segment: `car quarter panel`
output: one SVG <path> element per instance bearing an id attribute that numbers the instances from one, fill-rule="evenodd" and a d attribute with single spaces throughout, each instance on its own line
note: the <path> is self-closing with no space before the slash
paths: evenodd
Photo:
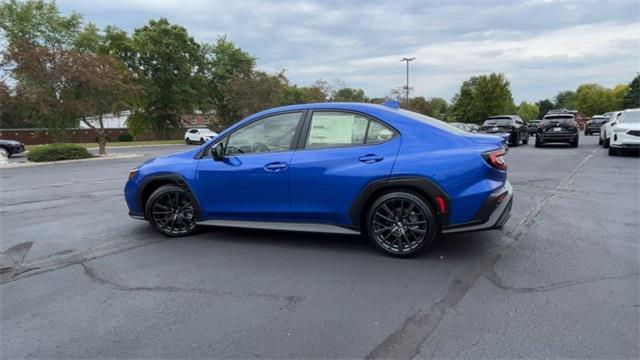
<path id="1" fill-rule="evenodd" d="M 416 126 L 410 131 L 402 131 L 406 124 L 402 121 L 398 121 L 400 130 L 403 134 L 403 142 L 396 161 L 391 177 L 414 176 L 424 177 L 439 185 L 447 194 L 451 204 L 449 220 L 449 225 L 456 225 L 473 221 L 478 211 L 492 192 L 503 186 L 506 180 L 506 172 L 491 168 L 482 157 L 482 152 L 501 148 L 498 144 L 481 144 L 473 141 L 464 136 L 454 134 L 426 125 Z"/>

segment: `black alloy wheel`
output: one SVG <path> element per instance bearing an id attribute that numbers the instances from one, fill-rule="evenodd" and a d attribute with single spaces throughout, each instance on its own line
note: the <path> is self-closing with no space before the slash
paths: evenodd
<path id="1" fill-rule="evenodd" d="M 147 220 L 158 230 L 164 234 L 172 237 L 188 235 L 196 230 L 196 206 L 192 196 L 186 190 L 174 185 L 163 185 L 152 193 L 147 203 L 146 208 Z"/>
<path id="2" fill-rule="evenodd" d="M 403 192 L 393 192 L 381 196 L 370 208 L 368 213 L 367 232 L 372 243 L 380 250 L 389 255 L 403 257 L 407 257 L 415 255 L 433 243 L 436 233 L 436 224 L 434 213 L 431 208 L 422 198 L 411 193 Z"/>

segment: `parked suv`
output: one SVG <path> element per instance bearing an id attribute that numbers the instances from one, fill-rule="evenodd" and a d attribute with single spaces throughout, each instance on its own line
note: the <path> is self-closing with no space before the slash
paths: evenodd
<path id="1" fill-rule="evenodd" d="M 542 120 L 531 120 L 527 125 L 529 136 L 535 136 L 537 132 L 538 127 Z"/>
<path id="2" fill-rule="evenodd" d="M 609 155 L 615 155 L 625 150 L 640 150 L 640 108 L 624 110 L 618 119 L 612 125 L 612 134 L 610 138 Z"/>
<path id="3" fill-rule="evenodd" d="M 585 136 L 591 135 L 595 133 L 600 133 L 601 129 L 602 126 L 608 121 L 608 117 L 603 115 L 594 115 L 588 122 L 587 120 L 586 126 L 584 132 Z"/>
<path id="4" fill-rule="evenodd" d="M 528 140 L 529 136 L 527 127 L 518 115 L 500 115 L 498 116 L 490 116 L 483 124 L 481 130 L 486 133 L 492 134 L 507 133 L 509 134 L 509 146 L 517 147 L 521 141 L 524 144 L 528 144 Z"/>
<path id="5" fill-rule="evenodd" d="M 508 181 L 501 137 L 469 133 L 435 119 L 389 105 L 346 103 L 324 103 L 287 106 L 260 112 L 232 126 L 207 143 L 189 151 L 153 159 L 130 171 L 124 192 L 131 217 L 148 220 L 155 229 L 168 236 L 190 235 L 198 225 L 208 225 L 353 234 L 365 234 L 378 249 L 390 255 L 409 256 L 424 250 L 442 233 L 492 229 L 501 227 L 509 218 L 513 190 Z"/>
<path id="6" fill-rule="evenodd" d="M 207 141 L 216 136 L 216 133 L 207 128 L 193 128 L 187 130 L 185 134 L 185 142 L 188 144 L 196 143 L 203 144 Z"/>
<path id="7" fill-rule="evenodd" d="M 545 115 L 541 123 L 538 128 L 535 144 L 536 147 L 541 147 L 546 143 L 557 143 L 561 142 L 570 144 L 573 147 L 578 147 L 579 137 L 578 125 L 573 114 L 567 113 L 559 113 L 557 114 L 553 114 Z"/>

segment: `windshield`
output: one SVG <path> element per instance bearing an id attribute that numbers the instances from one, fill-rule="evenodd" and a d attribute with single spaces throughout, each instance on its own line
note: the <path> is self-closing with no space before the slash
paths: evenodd
<path id="1" fill-rule="evenodd" d="M 489 119 L 484 122 L 483 126 L 507 126 L 511 124 L 511 119 L 507 118 L 502 118 L 498 119 Z"/>
<path id="2" fill-rule="evenodd" d="M 635 110 L 637 111 L 627 111 L 623 113 L 619 120 L 620 123 L 640 123 L 640 110 Z"/>
<path id="3" fill-rule="evenodd" d="M 462 130 L 443 121 L 433 118 L 417 113 L 399 108 L 398 112 L 406 116 L 416 120 L 420 121 L 429 125 L 437 128 L 441 130 L 456 134 L 466 134 L 465 130 Z"/>

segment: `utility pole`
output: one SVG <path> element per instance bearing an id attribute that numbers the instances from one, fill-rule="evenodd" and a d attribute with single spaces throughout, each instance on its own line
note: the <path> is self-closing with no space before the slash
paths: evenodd
<path id="1" fill-rule="evenodd" d="M 416 59 L 415 57 L 408 58 L 406 57 L 399 60 L 406 62 L 406 102 L 408 105 L 409 99 L 409 62 L 410 62 Z"/>

